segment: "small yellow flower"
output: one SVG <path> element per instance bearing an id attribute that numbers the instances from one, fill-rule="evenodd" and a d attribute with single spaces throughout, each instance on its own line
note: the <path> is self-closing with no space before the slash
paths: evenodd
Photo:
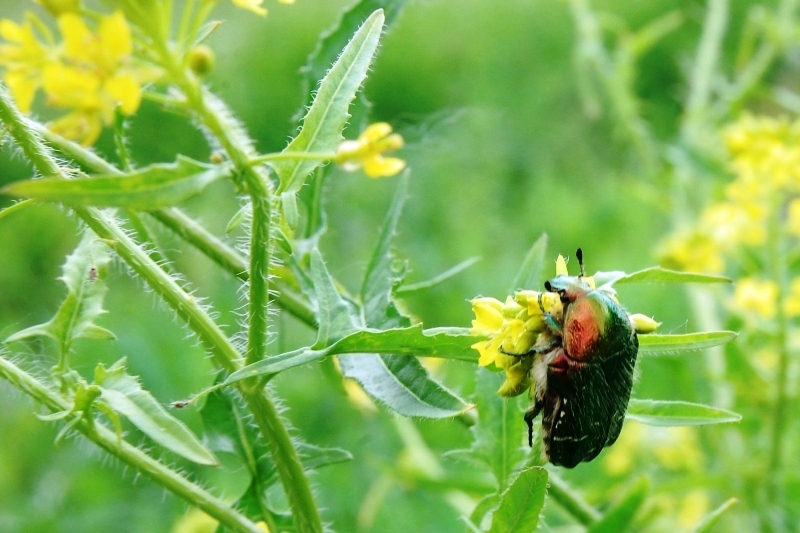
<path id="1" fill-rule="evenodd" d="M 477 318 L 472 321 L 472 328 L 470 334 L 477 335 L 489 336 L 499 331 L 502 326 L 503 320 L 503 303 L 493 298 L 485 297 L 472 299 L 472 308 Z"/>
<path id="2" fill-rule="evenodd" d="M 800 278 L 794 278 L 791 283 L 789 293 L 784 302 L 784 312 L 790 317 L 796 317 L 800 316 Z"/>
<path id="3" fill-rule="evenodd" d="M 679 511 L 677 516 L 679 525 L 686 530 L 694 529 L 708 512 L 710 507 L 710 503 L 706 491 L 699 489 L 694 489 L 687 494 L 682 500 Z"/>
<path id="4" fill-rule="evenodd" d="M 758 316 L 767 319 L 771 319 L 775 317 L 777 307 L 778 289 L 775 282 L 768 280 L 761 280 L 754 278 L 745 278 L 738 281 L 733 298 L 732 307 L 736 310 L 744 314 Z"/>
<path id="5" fill-rule="evenodd" d="M 267 14 L 267 10 L 261 6 L 264 0 L 232 0 L 233 3 L 238 7 L 249 10 L 261 16 L 265 16 Z"/>
<path id="6" fill-rule="evenodd" d="M 365 173 L 370 177 L 386 177 L 395 175 L 404 169 L 406 164 L 402 159 L 383 157 L 384 153 L 396 150 L 403 146 L 403 139 L 399 134 L 393 133 L 391 126 L 387 123 L 373 123 L 355 140 L 345 140 L 339 146 L 336 153 L 336 162 L 348 171 L 354 171 L 363 168 Z"/>
<path id="7" fill-rule="evenodd" d="M 36 91 L 42 86 L 42 70 L 46 64 L 54 59 L 55 51 L 40 43 L 33 30 L 32 22 L 30 18 L 23 25 L 19 25 L 12 21 L 7 19 L 0 20 L 0 35 L 7 43 L 0 45 L 0 67 L 4 67 L 3 81 L 9 88 L 20 110 L 24 113 L 29 113 Z"/>

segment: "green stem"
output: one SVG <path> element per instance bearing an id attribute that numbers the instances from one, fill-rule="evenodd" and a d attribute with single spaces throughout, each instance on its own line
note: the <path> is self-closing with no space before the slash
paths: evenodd
<path id="1" fill-rule="evenodd" d="M 786 432 L 788 406 L 789 400 L 787 388 L 788 384 L 788 370 L 790 358 L 790 350 L 788 344 L 789 319 L 784 308 L 786 297 L 790 294 L 789 277 L 786 258 L 786 247 L 781 230 L 780 211 L 780 204 L 773 209 L 774 216 L 771 221 L 769 233 L 768 249 L 770 264 L 770 274 L 778 289 L 778 298 L 776 304 L 776 318 L 777 328 L 775 339 L 779 352 L 779 357 L 776 381 L 776 396 L 773 411 L 772 429 L 768 470 L 768 496 L 773 504 L 778 504 L 783 450 L 783 443 Z"/>
<path id="2" fill-rule="evenodd" d="M 249 277 L 248 265 L 244 257 L 177 208 L 167 208 L 148 212 L 152 216 L 188 243 L 195 247 L 225 270 L 243 281 L 248 281 Z M 123 174 L 120 170 L 91 151 L 52 132 L 40 124 L 31 122 L 31 126 L 49 144 L 87 170 L 103 174 Z M 281 278 L 277 277 L 274 282 L 276 293 L 270 296 L 280 307 L 311 327 L 316 327 L 316 320 L 313 311 L 308 303 Z M 35 203 L 35 200 L 25 200 L 0 212 L 1 217 L 25 206 Z"/>
<path id="3" fill-rule="evenodd" d="M 230 373 L 241 367 L 241 355 L 228 338 L 195 299 L 184 291 L 169 274 L 162 269 L 112 220 L 102 211 L 96 208 L 78 207 L 73 210 L 99 237 L 113 242 L 115 250 L 122 259 L 158 293 L 197 334 L 202 342 L 212 353 L 220 366 Z M 40 174 L 52 177 L 65 177 L 49 150 L 31 126 L 31 122 L 17 110 L 4 86 L 0 85 L 0 119 L 6 126 L 18 145 Z"/>
<path id="4" fill-rule="evenodd" d="M 271 257 L 271 243 L 270 232 L 272 201 L 271 183 L 261 168 L 251 166 L 250 161 L 255 155 L 252 143 L 240 126 L 233 121 L 227 108 L 210 93 L 203 91 L 196 78 L 184 69 L 170 51 L 164 39 L 155 42 L 164 67 L 187 98 L 187 103 L 205 127 L 219 141 L 240 174 L 242 181 L 238 184 L 246 186 L 251 199 L 253 211 L 250 257 L 250 298 L 248 304 L 248 329 L 247 362 L 260 361 L 265 356 L 268 325 L 269 264 Z M 285 426 L 265 389 L 257 390 L 252 382 L 246 381 L 242 387 L 244 395 L 268 445 L 289 503 L 298 533 L 321 533 L 324 528 L 302 465 Z"/>
<path id="5" fill-rule="evenodd" d="M 727 25 L 728 7 L 728 0 L 709 0 L 701 37 L 690 80 L 689 94 L 686 106 L 689 117 L 706 110 L 710 101 L 713 79 L 717 71 L 717 64 L 720 56 L 722 43 Z"/>
<path id="6" fill-rule="evenodd" d="M 119 438 L 117 434 L 94 421 L 83 418 L 72 427 L 97 445 L 126 464 L 134 468 L 174 494 L 202 510 L 228 528 L 234 531 L 246 533 L 264 533 L 261 529 L 226 503 L 145 453 L 138 448 Z M 48 387 L 4 357 L 0 356 L 0 376 L 7 380 L 53 412 L 68 411 L 72 407 Z"/>
<path id="7" fill-rule="evenodd" d="M 262 434 L 269 436 L 266 440 L 288 499 L 292 506 L 294 522 L 298 532 L 322 532 L 321 520 L 301 462 L 292 443 L 290 435 L 277 410 L 264 389 L 260 392 L 242 393 Z M 284 480 L 291 480 L 287 484 Z"/>
<path id="8" fill-rule="evenodd" d="M 581 524 L 587 526 L 591 526 L 600 520 L 602 516 L 597 510 L 586 502 L 577 494 L 573 490 L 568 484 L 551 470 L 548 470 L 549 476 L 548 481 L 549 485 L 548 492 L 548 496 L 555 501 L 566 511 Z"/>
<path id="9" fill-rule="evenodd" d="M 299 152 L 279 152 L 277 153 L 273 153 L 261 155 L 252 158 L 248 161 L 251 166 L 271 161 L 288 160 L 302 160 L 325 161 L 330 161 L 336 158 L 336 153 L 321 153 Z"/>

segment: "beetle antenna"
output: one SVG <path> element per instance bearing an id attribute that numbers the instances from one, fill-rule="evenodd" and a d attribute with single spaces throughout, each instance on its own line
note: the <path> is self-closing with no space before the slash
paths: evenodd
<path id="1" fill-rule="evenodd" d="M 576 256 L 578 260 L 580 272 L 579 273 L 579 277 L 584 277 L 585 275 L 584 265 L 583 260 L 583 253 L 581 248 L 578 248 L 576 252 Z"/>

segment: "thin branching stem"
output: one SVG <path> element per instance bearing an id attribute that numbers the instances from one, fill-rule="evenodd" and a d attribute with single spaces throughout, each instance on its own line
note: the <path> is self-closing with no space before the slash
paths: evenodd
<path id="1" fill-rule="evenodd" d="M 108 429 L 92 419 L 77 414 L 72 416 L 82 416 L 72 427 L 98 446 L 127 465 L 144 474 L 160 485 L 191 504 L 199 508 L 231 530 L 244 533 L 264 533 L 259 527 L 226 503 L 184 477 L 118 436 L 115 432 Z M 0 375 L 54 413 L 69 410 L 71 406 L 54 391 L 0 354 Z"/>

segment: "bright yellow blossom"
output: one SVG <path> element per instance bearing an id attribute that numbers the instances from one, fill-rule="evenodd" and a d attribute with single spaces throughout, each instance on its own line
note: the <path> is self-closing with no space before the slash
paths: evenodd
<path id="1" fill-rule="evenodd" d="M 794 278 L 791 282 L 789 293 L 785 298 L 783 308 L 788 317 L 796 317 L 800 316 L 800 278 Z"/>
<path id="2" fill-rule="evenodd" d="M 20 110 L 24 113 L 29 113 L 36 91 L 42 86 L 42 71 L 46 64 L 55 59 L 55 51 L 40 43 L 33 30 L 32 21 L 28 20 L 21 26 L 10 20 L 4 19 L 0 21 L 0 35 L 7 43 L 0 45 L 0 66 L 4 68 L 3 81 L 9 88 Z"/>
<path id="3" fill-rule="evenodd" d="M 393 133 L 391 126 L 387 123 L 373 123 L 355 140 L 345 140 L 339 146 L 336 153 L 336 162 L 348 171 L 354 171 L 363 168 L 368 177 L 386 177 L 395 175 L 404 169 L 406 164 L 402 159 L 383 157 L 384 153 L 396 150 L 403 146 L 403 139 L 399 134 Z"/>
<path id="4" fill-rule="evenodd" d="M 757 316 L 767 319 L 771 319 L 775 317 L 777 308 L 778 288 L 776 283 L 770 280 L 761 280 L 754 278 L 744 278 L 738 281 L 733 298 L 732 307 L 736 310 L 746 315 Z"/>
<path id="5" fill-rule="evenodd" d="M 58 133 L 80 141 L 83 145 L 90 145 L 97 139 L 103 124 L 111 124 L 114 119 L 114 109 L 118 104 L 123 114 L 133 114 L 141 103 L 141 83 L 152 75 L 136 69 L 131 65 L 132 44 L 131 29 L 120 11 L 101 19 L 96 33 L 92 32 L 83 20 L 75 13 L 67 13 L 59 18 L 58 24 L 64 39 L 64 50 L 65 62 L 47 65 L 44 70 L 44 88 L 48 95 L 48 103 L 53 106 L 72 110 L 72 112 L 51 124 L 51 128 Z"/>

